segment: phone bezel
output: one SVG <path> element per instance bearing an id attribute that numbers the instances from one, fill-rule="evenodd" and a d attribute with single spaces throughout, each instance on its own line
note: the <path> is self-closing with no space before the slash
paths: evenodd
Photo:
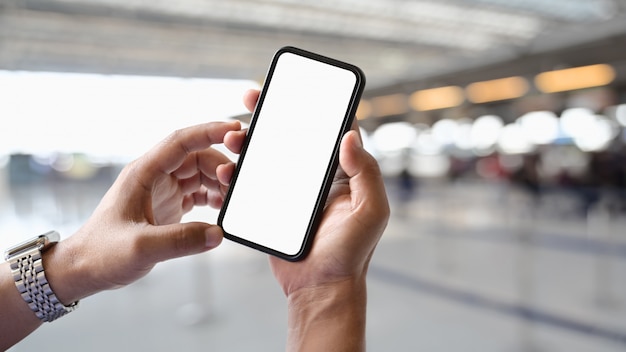
<path id="1" fill-rule="evenodd" d="M 246 138 L 242 147 L 238 162 L 232 177 L 230 186 L 227 192 L 218 217 L 218 224 L 224 231 L 224 237 L 230 240 L 289 261 L 297 261 L 303 259 L 309 252 L 327 199 L 338 164 L 339 148 L 343 135 L 349 131 L 353 123 L 358 105 L 365 86 L 365 76 L 362 70 L 356 66 L 348 63 L 292 46 L 285 46 L 278 50 L 273 57 L 247 132 Z M 228 209 L 229 202 L 237 181 L 241 166 L 245 161 L 245 156 L 248 149 L 249 142 L 253 136 L 258 117 L 262 109 L 266 94 L 271 83 L 274 72 L 280 56 L 286 53 L 290 53 L 350 71 L 355 75 L 356 79 L 355 83 L 342 124 L 341 129 L 337 132 L 337 136 L 331 157 L 312 213 L 299 251 L 293 255 L 276 250 L 227 232 L 223 227 L 223 221 Z"/>

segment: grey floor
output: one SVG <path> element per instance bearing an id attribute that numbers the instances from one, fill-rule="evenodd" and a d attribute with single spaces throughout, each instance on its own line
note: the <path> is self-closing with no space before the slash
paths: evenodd
<path id="1" fill-rule="evenodd" d="M 422 185 L 417 195 L 409 202 L 398 202 L 393 184 L 388 187 L 393 209 L 393 217 L 372 261 L 369 276 L 368 330 L 367 337 L 369 351 L 626 351 L 626 217 L 611 211 L 603 204 L 595 205 L 587 215 L 582 215 L 576 199 L 569 195 L 550 194 L 537 201 L 506 185 L 465 182 L 454 185 L 434 182 Z M 221 247 L 210 253 L 160 264 L 145 278 L 126 288 L 103 293 L 83 300 L 78 311 L 52 324 L 47 324 L 13 348 L 12 352 L 49 350 L 68 351 L 284 351 L 286 319 L 285 300 L 270 272 L 264 255 L 225 241 Z M 20 193 L 6 185 L 0 194 L 0 227 L 3 247 L 16 239 L 53 226 L 68 235 L 89 213 L 103 189 L 91 189 L 91 193 L 52 192 L 50 187 Z M 216 212 L 197 209 L 188 219 L 213 219 Z"/>

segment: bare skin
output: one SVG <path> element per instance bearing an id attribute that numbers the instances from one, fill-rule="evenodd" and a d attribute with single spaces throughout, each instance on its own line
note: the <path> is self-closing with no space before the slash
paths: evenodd
<path id="1" fill-rule="evenodd" d="M 224 234 L 218 226 L 200 222 L 180 223 L 181 217 L 195 206 L 221 207 L 235 165 L 210 145 L 222 143 L 233 152 L 239 152 L 246 135 L 237 121 L 204 124 L 176 131 L 140 158 L 125 167 L 92 215 L 78 231 L 44 253 L 43 260 L 50 285 L 63 303 L 68 304 L 102 291 L 123 287 L 146 275 L 158 262 L 211 250 L 221 243 Z M 344 135 L 340 151 L 340 167 L 331 190 L 311 252 L 304 261 L 293 263 L 270 257 L 270 265 L 277 281 L 286 295 L 289 309 L 287 350 L 297 351 L 356 351 L 365 349 L 366 277 L 368 264 L 388 220 L 389 209 L 379 169 L 375 160 L 363 149 L 357 130 Z M 17 292 L 6 263 L 1 263 L 0 272 L 0 350 L 6 349 L 18 342 L 41 325 Z M 252 111 L 258 98 L 259 91 L 250 91 L 244 97 L 244 104 Z"/>

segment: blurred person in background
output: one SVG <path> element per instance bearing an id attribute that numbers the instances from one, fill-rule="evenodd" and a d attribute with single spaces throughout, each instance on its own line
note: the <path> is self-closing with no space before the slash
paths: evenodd
<path id="1" fill-rule="evenodd" d="M 217 226 L 200 222 L 180 223 L 182 215 L 196 206 L 208 205 L 220 208 L 235 166 L 225 155 L 210 147 L 221 142 L 234 153 L 240 152 L 246 133 L 238 121 L 209 123 L 176 131 L 140 158 L 126 166 L 89 219 L 76 233 L 45 251 L 42 256 L 47 280 L 63 308 L 70 312 L 79 300 L 102 291 L 123 287 L 146 275 L 158 262 L 215 249 L 223 240 L 223 231 Z M 287 298 L 288 312 L 288 350 L 312 351 L 329 350 L 356 351 L 365 349 L 366 277 L 369 261 L 387 223 L 389 208 L 379 168 L 374 158 L 363 149 L 358 130 L 352 130 L 345 135 L 341 144 L 338 169 L 311 252 L 301 262 L 289 262 L 270 256 L 270 267 Z M 37 317 L 18 291 L 8 263 L 1 263 L 0 271 L 0 350 L 4 350 L 17 343 L 41 325 L 43 321 L 51 321 L 66 313 Z M 250 91 L 243 97 L 247 108 L 252 111 L 258 98 L 259 91 Z"/>

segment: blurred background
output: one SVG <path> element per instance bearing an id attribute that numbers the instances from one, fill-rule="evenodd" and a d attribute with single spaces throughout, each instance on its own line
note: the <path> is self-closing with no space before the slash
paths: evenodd
<path id="1" fill-rule="evenodd" d="M 210 120 L 248 119 L 240 98 L 245 90 L 259 87 L 275 50 L 289 44 L 350 62 L 365 70 L 368 84 L 357 115 L 369 150 L 377 157 L 386 180 L 393 215 L 370 266 L 367 346 L 374 351 L 625 351 L 626 339 L 626 0 L 247 0 L 216 1 L 206 0 L 150 1 L 136 0 L 0 0 L 0 248 L 55 228 L 69 237 L 93 210 L 122 167 L 175 129 Z M 286 335 L 285 299 L 272 277 L 264 255 L 226 241 L 214 252 L 159 264 L 151 274 L 131 286 L 85 299 L 78 311 L 35 332 L 11 351 L 30 351 L 55 346 L 64 351 L 154 350 L 282 351 Z M 215 221 L 217 210 L 196 208 L 185 220 Z"/>

